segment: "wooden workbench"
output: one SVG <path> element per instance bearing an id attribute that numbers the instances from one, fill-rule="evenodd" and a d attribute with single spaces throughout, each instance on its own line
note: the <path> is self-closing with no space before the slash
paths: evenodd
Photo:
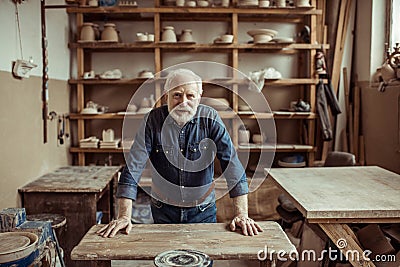
<path id="1" fill-rule="evenodd" d="M 311 168 L 276 168 L 269 170 L 265 169 L 266 174 L 269 174 L 278 187 L 284 191 L 309 222 L 318 224 L 331 240 L 337 245 L 341 241 L 339 248 L 345 256 L 347 252 L 357 250 L 361 256 L 363 252 L 355 235 L 347 223 L 400 223 L 400 175 L 376 166 L 359 166 L 357 167 L 333 167 Z M 371 262 L 349 258 L 353 266 L 376 266 Z"/>
<path id="2" fill-rule="evenodd" d="M 99 225 L 92 227 L 79 244 L 73 250 L 71 255 L 72 259 L 90 261 L 96 264 L 93 266 L 110 266 L 111 260 L 154 260 L 155 257 L 162 252 L 173 249 L 188 249 L 200 251 L 208 255 L 214 260 L 258 260 L 258 252 L 268 247 L 267 259 L 276 259 L 279 251 L 281 257 L 289 258 L 290 253 L 294 253 L 295 247 L 289 240 L 279 224 L 271 221 L 258 222 L 264 231 L 256 236 L 245 236 L 238 232 L 232 232 L 228 229 L 228 225 L 223 223 L 197 224 L 148 224 L 134 225 L 129 235 L 120 233 L 112 238 L 104 238 L 96 234 L 95 231 L 101 228 Z"/>
<path id="3" fill-rule="evenodd" d="M 107 222 L 114 216 L 115 206 L 114 195 L 113 193 L 116 187 L 117 179 L 118 167 L 86 166 L 70 166 L 63 167 L 42 176 L 28 184 L 18 189 L 22 198 L 22 204 L 28 214 L 50 213 L 61 214 L 65 216 L 67 220 L 65 239 L 60 240 L 60 244 L 64 251 L 67 266 L 83 266 L 71 261 L 70 257 L 70 253 L 73 247 L 77 244 L 92 225 L 96 224 L 96 211 L 102 211 L 103 215 L 103 222 Z"/>

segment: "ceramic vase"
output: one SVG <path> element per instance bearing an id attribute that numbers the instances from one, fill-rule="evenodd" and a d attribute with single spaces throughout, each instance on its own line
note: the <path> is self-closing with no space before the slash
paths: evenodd
<path id="1" fill-rule="evenodd" d="M 101 35 L 101 39 L 105 41 L 109 41 L 118 42 L 118 34 L 116 30 L 116 25 L 113 23 L 108 23 L 104 24 L 104 29 Z"/>

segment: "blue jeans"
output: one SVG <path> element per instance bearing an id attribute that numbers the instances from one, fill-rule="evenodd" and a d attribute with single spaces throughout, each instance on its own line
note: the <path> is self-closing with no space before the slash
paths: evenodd
<path id="1" fill-rule="evenodd" d="M 215 202 L 208 203 L 193 207 L 179 207 L 166 204 L 153 198 L 152 197 L 151 205 L 151 209 L 154 223 L 158 224 L 181 223 L 216 223 L 216 206 Z"/>

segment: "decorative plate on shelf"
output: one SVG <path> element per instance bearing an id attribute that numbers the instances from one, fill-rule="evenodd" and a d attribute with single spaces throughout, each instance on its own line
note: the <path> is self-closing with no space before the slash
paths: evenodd
<path id="1" fill-rule="evenodd" d="M 276 37 L 272 39 L 271 42 L 279 43 L 288 44 L 294 43 L 294 42 L 293 38 L 287 37 Z"/>
<path id="2" fill-rule="evenodd" d="M 265 35 L 269 35 L 273 36 L 277 35 L 278 32 L 274 30 L 270 29 L 253 29 L 255 30 L 250 30 L 246 33 L 251 36 L 257 35 L 261 35 L 263 34 Z"/>

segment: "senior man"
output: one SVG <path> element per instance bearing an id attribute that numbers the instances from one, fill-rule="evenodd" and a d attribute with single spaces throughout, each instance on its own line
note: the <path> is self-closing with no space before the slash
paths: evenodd
<path id="1" fill-rule="evenodd" d="M 258 224 L 248 217 L 248 186 L 244 169 L 238 158 L 230 137 L 219 115 L 213 108 L 200 104 L 202 92 L 202 79 L 189 69 L 179 69 L 171 72 L 167 77 L 164 89 L 167 105 L 156 108 L 147 114 L 137 134 L 128 156 L 118 184 L 117 193 L 119 212 L 118 218 L 102 228 L 97 233 L 104 237 L 112 237 L 121 229 L 128 235 L 132 227 L 131 219 L 132 207 L 132 201 L 136 199 L 138 182 L 148 159 L 150 159 L 152 172 L 151 205 L 152 215 L 155 223 L 216 223 L 216 214 L 215 193 L 213 180 L 214 172 L 214 157 L 216 156 L 220 162 L 228 187 L 230 196 L 233 200 L 235 215 L 230 224 L 230 229 L 234 232 L 238 226 L 244 235 L 256 235 L 262 230 Z"/>

